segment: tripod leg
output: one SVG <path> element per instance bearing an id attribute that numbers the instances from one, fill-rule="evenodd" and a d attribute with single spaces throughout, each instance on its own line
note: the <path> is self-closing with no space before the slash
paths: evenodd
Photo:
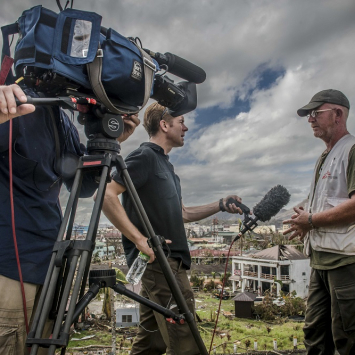
<path id="1" fill-rule="evenodd" d="M 64 314 L 67 297 L 62 299 L 60 310 L 61 310 L 61 314 L 58 313 L 58 317 L 53 330 L 53 338 L 56 339 L 62 329 L 61 335 L 65 337 L 69 337 L 70 327 L 72 323 L 75 310 L 76 304 L 81 287 L 86 268 L 88 264 L 88 259 L 91 254 L 89 251 L 84 250 L 81 256 L 77 272 L 77 276 L 73 288 L 68 310 L 64 324 L 62 326 L 62 319 L 64 318 Z M 104 165 L 102 172 L 96 198 L 90 221 L 86 240 L 94 240 L 98 225 L 104 196 L 106 188 L 106 183 L 109 172 L 109 168 Z M 66 284 L 68 296 L 74 276 L 73 273 L 72 278 L 68 277 L 69 282 Z M 48 355 L 54 355 L 56 347 L 54 344 L 49 347 Z M 71 263 L 76 265 L 76 262 Z M 66 296 L 65 292 L 64 296 Z"/>
<path id="2" fill-rule="evenodd" d="M 71 238 L 70 237 L 82 181 L 83 175 L 82 169 L 87 165 L 93 167 L 91 163 L 94 158 L 95 168 L 101 170 L 101 176 L 98 191 L 102 201 L 111 164 L 111 154 L 105 154 L 104 156 L 86 157 L 80 158 L 81 165 L 77 169 L 71 192 L 60 229 L 55 247 L 54 247 L 49 269 L 46 278 L 32 326 L 27 340 L 27 344 L 32 346 L 31 355 L 36 355 L 40 345 L 44 347 L 49 347 L 48 354 L 54 354 L 56 347 L 62 347 L 66 346 L 69 340 L 69 331 L 76 302 L 82 281 L 83 275 L 88 274 L 85 270 L 90 264 L 88 260 L 91 255 L 91 249 L 96 235 L 102 203 L 99 198 L 95 205 L 91 219 L 87 237 L 87 241 L 75 244 L 76 242 L 70 240 L 63 240 L 66 232 L 67 239 Z M 41 339 L 45 322 L 48 316 L 53 300 L 58 304 L 58 312 L 52 336 L 52 339 Z M 80 262 L 72 296 L 65 322 L 62 327 L 66 306 L 79 258 Z M 64 255 L 70 249 L 69 255 L 64 269 L 63 265 L 62 267 Z M 59 277 L 63 278 L 61 287 L 58 287 Z M 60 294 L 58 298 L 54 293 L 56 289 Z M 60 338 L 57 337 L 62 329 Z M 96 159 L 100 160 L 98 165 Z M 68 225 L 69 217 L 71 223 Z M 88 164 L 84 163 L 88 160 Z"/>
<path id="3" fill-rule="evenodd" d="M 32 326 L 28 336 L 28 338 L 41 338 L 45 323 L 48 317 L 54 295 L 55 290 L 60 271 L 58 267 L 55 267 L 56 256 L 56 252 L 53 252 L 51 259 L 50 264 L 42 290 L 38 305 L 34 316 Z M 57 242 L 62 241 L 66 230 L 66 226 L 71 212 L 72 207 L 77 199 L 77 195 L 82 181 L 82 174 L 81 170 L 77 170 L 72 188 L 72 192 L 69 197 L 68 204 L 58 235 Z M 38 345 L 33 343 L 31 350 L 31 355 L 36 355 L 38 350 Z"/>
<path id="4" fill-rule="evenodd" d="M 153 249 L 162 271 L 179 308 L 179 311 L 185 315 L 185 318 L 190 328 L 192 334 L 201 353 L 202 354 L 209 355 L 200 335 L 192 313 L 190 311 L 179 287 L 164 253 L 160 239 L 158 236 L 156 236 L 146 213 L 131 179 L 127 170 L 127 168 L 121 156 L 119 156 L 117 160 L 117 165 L 121 172 L 127 191 L 134 202 L 134 206 L 136 207 L 136 212 L 140 219 L 149 238 L 150 238 Z"/>

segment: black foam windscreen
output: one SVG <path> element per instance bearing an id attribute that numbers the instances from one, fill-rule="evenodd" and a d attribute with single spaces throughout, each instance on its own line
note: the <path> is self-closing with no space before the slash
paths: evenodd
<path id="1" fill-rule="evenodd" d="M 260 220 L 264 222 L 270 220 L 274 216 L 286 205 L 287 205 L 290 199 L 290 194 L 286 188 L 280 185 L 277 185 L 271 189 L 257 205 L 253 208 L 253 212 L 256 217 Z"/>

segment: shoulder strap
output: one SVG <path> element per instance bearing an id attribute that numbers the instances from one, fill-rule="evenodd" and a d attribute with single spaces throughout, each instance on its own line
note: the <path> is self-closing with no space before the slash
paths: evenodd
<path id="1" fill-rule="evenodd" d="M 143 49 L 138 46 L 137 46 L 142 56 L 144 67 L 145 87 L 145 93 L 143 103 L 141 107 L 141 109 L 145 106 L 150 97 L 155 71 L 156 71 L 156 67 L 152 60 L 152 59 Z"/>
<path id="2" fill-rule="evenodd" d="M 129 106 L 122 103 L 119 104 L 119 108 L 113 105 L 113 104 L 107 96 L 101 80 L 102 66 L 102 61 L 103 51 L 99 48 L 96 56 L 93 62 L 87 64 L 88 74 L 92 89 L 94 93 L 97 97 L 101 103 L 103 103 L 112 113 L 121 114 L 130 114 L 138 112 L 138 109 L 134 110 L 132 106 Z M 144 67 L 145 91 L 143 103 L 141 109 L 145 106 L 150 96 L 154 75 L 156 68 L 155 64 L 152 61 L 150 56 L 143 50 L 137 46 L 142 56 Z"/>

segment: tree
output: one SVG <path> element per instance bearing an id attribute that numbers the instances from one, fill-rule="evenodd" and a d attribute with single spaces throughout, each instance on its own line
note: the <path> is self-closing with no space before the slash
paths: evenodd
<path id="1" fill-rule="evenodd" d="M 101 258 L 99 256 L 99 252 L 96 252 L 92 257 L 92 263 L 99 263 L 101 262 Z"/>
<path id="2" fill-rule="evenodd" d="M 107 288 L 104 288 L 104 298 L 102 308 L 102 312 L 106 315 L 107 319 L 110 319 L 111 317 L 111 309 L 110 288 L 105 287 Z"/>
<path id="3" fill-rule="evenodd" d="M 205 277 L 200 277 L 195 273 L 193 273 L 190 278 L 190 281 L 193 285 L 193 287 L 199 287 L 199 288 L 203 286 L 204 278 Z"/>

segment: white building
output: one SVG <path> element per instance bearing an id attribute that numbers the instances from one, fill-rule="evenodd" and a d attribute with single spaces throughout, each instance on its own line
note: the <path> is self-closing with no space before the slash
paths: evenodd
<path id="1" fill-rule="evenodd" d="M 113 257 L 115 250 L 113 246 L 107 246 L 106 243 L 97 241 L 95 244 L 95 248 L 93 252 L 93 256 L 94 255 L 97 253 L 99 254 L 97 255 L 101 258 L 104 256 Z"/>
<path id="2" fill-rule="evenodd" d="M 230 232 L 239 233 L 240 230 L 239 225 L 240 224 L 230 224 L 232 225 L 223 226 L 223 231 Z"/>
<path id="3" fill-rule="evenodd" d="M 311 269 L 309 265 L 309 259 L 304 254 L 297 250 L 295 246 L 289 245 L 279 245 L 255 253 L 244 256 L 236 256 L 232 257 L 232 275 L 230 279 L 233 281 L 233 292 L 239 287 L 242 287 L 242 292 L 247 291 L 254 292 L 261 295 L 267 290 L 270 290 L 273 283 L 277 288 L 277 297 L 281 290 L 285 293 L 296 291 L 297 296 L 302 298 L 307 296 Z"/>
<path id="4" fill-rule="evenodd" d="M 124 307 L 122 308 L 117 308 L 116 311 L 116 326 L 119 327 L 129 327 L 134 326 L 139 324 L 140 320 L 139 311 L 139 307 L 130 308 Z"/>
<path id="5" fill-rule="evenodd" d="M 265 234 L 276 233 L 276 226 L 274 225 L 261 225 L 254 228 L 253 231 L 254 232 L 258 234 Z"/>
<path id="6" fill-rule="evenodd" d="M 196 222 L 191 222 L 193 223 L 186 223 L 185 226 L 185 230 L 187 235 L 189 235 L 191 233 L 198 237 L 200 237 L 207 233 L 211 231 L 211 226 L 204 225 L 200 225 L 200 224 Z"/>

